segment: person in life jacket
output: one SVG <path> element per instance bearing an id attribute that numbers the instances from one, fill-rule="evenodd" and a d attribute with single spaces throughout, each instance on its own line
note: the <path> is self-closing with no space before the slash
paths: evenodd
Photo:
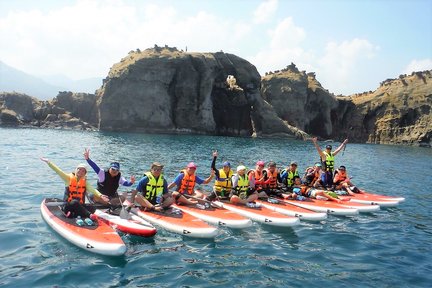
<path id="1" fill-rule="evenodd" d="M 90 149 L 85 149 L 84 153 L 84 157 L 87 162 L 98 176 L 97 187 L 98 191 L 104 195 L 108 196 L 109 200 L 108 202 L 103 201 L 95 201 L 104 204 L 119 205 L 126 199 L 126 195 L 119 196 L 117 191 L 120 185 L 128 187 L 132 186 L 135 182 L 135 176 L 131 175 L 130 181 L 126 180 L 121 174 L 120 169 L 120 164 L 117 162 L 112 162 L 109 168 L 105 170 L 100 169 L 98 165 L 90 159 Z"/>
<path id="2" fill-rule="evenodd" d="M 261 161 L 257 161 L 256 165 L 254 170 L 251 170 L 251 173 L 248 172 L 249 178 L 251 182 L 253 176 L 255 188 L 259 195 L 261 195 L 261 191 L 264 198 L 266 195 L 264 191 L 263 193 L 263 186 L 265 181 L 264 172 L 265 162 L 260 160 Z"/>
<path id="3" fill-rule="evenodd" d="M 261 193 L 260 192 L 260 197 L 276 196 L 280 197 L 282 192 L 280 188 L 279 183 L 281 183 L 281 179 L 278 170 L 274 161 L 270 161 L 267 165 L 267 167 L 263 172 L 264 181 L 262 183 L 262 191 L 265 192 L 265 196 Z"/>
<path id="4" fill-rule="evenodd" d="M 108 201 L 107 197 L 91 186 L 86 180 L 87 169 L 85 164 L 78 165 L 73 173 L 66 173 L 63 171 L 56 165 L 47 159 L 48 158 L 40 158 L 43 162 L 47 163 L 50 168 L 56 172 L 65 183 L 65 188 L 64 199 L 66 203 L 62 208 L 67 218 L 75 218 L 79 216 L 83 218 L 89 218 L 94 221 L 96 217 L 93 213 L 96 209 L 90 205 L 85 204 L 87 193 L 93 194 L 95 198 L 100 198 L 103 200 Z"/>
<path id="5" fill-rule="evenodd" d="M 177 204 L 193 205 L 198 204 L 198 199 L 204 199 L 205 195 L 201 192 L 195 189 L 195 184 L 201 185 L 202 184 L 208 184 L 213 177 L 215 173 L 213 169 L 211 169 L 211 173 L 208 178 L 204 179 L 195 174 L 197 168 L 196 163 L 190 162 L 185 169 L 182 170 L 177 176 L 172 183 L 168 184 L 168 190 L 177 185 L 176 191 L 172 192 L 172 196 Z"/>
<path id="6" fill-rule="evenodd" d="M 306 168 L 303 181 L 307 186 L 311 187 L 320 188 L 324 187 L 324 185 L 321 179 L 321 175 L 323 174 L 322 167 L 322 163 L 318 162 L 312 167 L 310 167 Z"/>
<path id="7" fill-rule="evenodd" d="M 250 183 L 248 175 L 246 175 L 246 166 L 241 165 L 236 168 L 237 174 L 232 175 L 232 180 L 233 188 L 229 198 L 231 203 L 235 204 L 239 204 L 246 205 L 253 202 L 258 199 L 258 194 L 255 190 L 255 187 L 253 183 Z"/>
<path id="8" fill-rule="evenodd" d="M 171 196 L 168 190 L 168 185 L 166 180 L 162 172 L 164 166 L 158 162 L 153 162 L 150 168 L 150 171 L 146 172 L 143 177 L 139 181 L 137 187 L 132 192 L 131 201 L 132 203 L 136 202 L 142 206 L 146 211 L 162 211 L 170 206 L 174 201 Z"/>
<path id="9" fill-rule="evenodd" d="M 332 192 L 327 191 L 311 187 L 308 186 L 303 183 L 302 182 L 300 177 L 299 176 L 295 176 L 294 178 L 293 191 L 292 193 L 288 195 L 287 199 L 295 199 L 300 198 L 297 196 L 302 196 L 311 198 L 315 199 L 319 199 L 320 197 L 324 200 L 328 200 L 333 201 L 339 203 L 342 201 Z"/>
<path id="10" fill-rule="evenodd" d="M 346 167 L 342 165 L 335 171 L 334 181 L 336 191 L 337 190 L 342 190 L 346 191 L 349 195 L 353 195 L 356 193 L 362 193 L 362 191 L 355 186 L 351 181 L 351 180 L 346 171 Z"/>
<path id="11" fill-rule="evenodd" d="M 280 172 L 280 180 L 283 185 L 285 185 L 287 191 L 292 191 L 292 187 L 294 183 L 294 177 L 299 175 L 297 168 L 297 162 L 293 161 L 290 164 L 290 166 Z"/>
<path id="12" fill-rule="evenodd" d="M 209 201 L 213 201 L 217 198 L 224 199 L 228 199 L 230 193 L 232 188 L 232 177 L 234 173 L 231 168 L 230 162 L 226 161 L 223 164 L 223 168 L 219 169 L 216 168 L 216 160 L 218 155 L 218 151 L 213 151 L 213 159 L 211 167 L 215 174 L 215 182 L 213 187 L 213 191 L 205 199 Z"/>
<path id="13" fill-rule="evenodd" d="M 323 164 L 323 168 L 324 174 L 322 178 L 323 181 L 326 188 L 330 189 L 333 188 L 333 175 L 335 164 L 335 156 L 345 147 L 347 142 L 349 141 L 346 138 L 334 152 L 332 152 L 332 146 L 330 145 L 326 145 L 326 148 L 324 152 L 319 146 L 317 142 L 317 138 L 315 137 L 311 139 L 313 143 L 320 156 L 321 163 Z"/>

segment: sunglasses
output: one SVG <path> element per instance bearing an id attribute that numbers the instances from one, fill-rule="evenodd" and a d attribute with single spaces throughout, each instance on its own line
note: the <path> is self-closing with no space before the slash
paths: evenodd
<path id="1" fill-rule="evenodd" d="M 158 172 L 162 171 L 162 168 L 153 168 L 153 171 Z"/>

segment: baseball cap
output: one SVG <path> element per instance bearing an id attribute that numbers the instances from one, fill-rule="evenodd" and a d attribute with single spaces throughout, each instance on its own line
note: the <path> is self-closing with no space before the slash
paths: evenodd
<path id="1" fill-rule="evenodd" d="M 117 162 L 113 162 L 110 164 L 110 168 L 114 169 L 115 170 L 120 170 L 120 164 Z"/>
<path id="2" fill-rule="evenodd" d="M 273 161 L 269 161 L 271 162 L 268 162 L 267 166 L 270 167 L 275 167 L 276 165 L 277 164 Z"/>
<path id="3" fill-rule="evenodd" d="M 242 170 L 246 170 L 246 167 L 243 165 L 239 165 L 241 166 L 238 166 L 236 170 L 237 170 L 237 172 L 241 171 Z"/>
<path id="4" fill-rule="evenodd" d="M 265 166 L 265 162 L 263 161 L 258 161 L 256 164 L 256 165 L 261 166 Z"/>
<path id="5" fill-rule="evenodd" d="M 318 162 L 314 164 L 316 165 L 314 166 L 318 167 L 322 167 L 322 164 Z"/>
<path id="6" fill-rule="evenodd" d="M 293 161 L 289 164 L 292 165 L 298 166 L 297 162 Z"/>
<path id="7" fill-rule="evenodd" d="M 226 166 L 231 167 L 230 162 L 226 161 L 223 163 L 223 166 Z"/>
<path id="8" fill-rule="evenodd" d="M 332 146 L 330 145 L 326 145 L 326 149 L 332 149 Z"/>
<path id="9" fill-rule="evenodd" d="M 196 169 L 197 167 L 195 163 L 194 162 L 190 162 L 189 164 L 188 162 L 187 168 L 191 168 Z"/>

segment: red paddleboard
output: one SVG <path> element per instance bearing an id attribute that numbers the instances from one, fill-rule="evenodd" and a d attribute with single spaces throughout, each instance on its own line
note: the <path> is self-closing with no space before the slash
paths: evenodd
<path id="1" fill-rule="evenodd" d="M 130 215 L 130 219 L 123 219 L 118 215 L 114 215 L 106 212 L 108 211 L 104 210 L 97 209 L 94 214 L 101 220 L 108 224 L 115 229 L 124 233 L 145 237 L 150 237 L 155 235 L 157 231 L 155 227 L 151 224 L 143 219 L 135 215 Z"/>
<path id="2" fill-rule="evenodd" d="M 254 221 L 262 223 L 268 225 L 276 226 L 280 226 L 284 227 L 298 225 L 300 221 L 297 217 L 288 216 L 271 210 L 263 206 L 258 208 L 250 208 L 246 206 L 242 205 L 237 205 L 229 203 L 219 201 L 215 201 L 216 205 L 218 205 L 226 209 L 234 212 L 241 215 L 249 218 Z"/>
<path id="3" fill-rule="evenodd" d="M 144 211 L 135 207 L 131 208 L 130 212 L 155 225 L 156 225 L 168 231 L 179 234 L 185 236 L 197 238 L 214 238 L 218 233 L 218 229 L 215 227 L 209 225 L 202 220 L 190 214 L 186 213 L 182 213 L 179 209 L 172 207 L 162 212 L 152 211 Z M 129 203 L 127 200 L 125 203 Z"/>
<path id="4" fill-rule="evenodd" d="M 351 215 L 355 215 L 359 213 L 358 209 L 346 207 L 339 204 L 333 201 L 322 201 L 309 198 L 305 198 L 307 199 L 303 201 L 293 200 L 284 199 L 283 202 L 293 205 L 308 209 L 319 212 L 325 212 L 329 214 L 340 215 L 344 215 L 346 216 Z"/>
<path id="5" fill-rule="evenodd" d="M 172 206 L 184 212 L 192 215 L 198 218 L 211 224 L 225 227 L 234 228 L 246 228 L 252 226 L 252 222 L 250 219 L 233 212 L 229 210 L 223 208 L 211 207 L 204 209 L 200 209 L 195 206 L 177 205 Z"/>
<path id="6" fill-rule="evenodd" d="M 292 205 L 285 203 L 281 200 L 278 199 L 279 203 L 273 203 L 263 200 L 257 200 L 256 202 L 269 209 L 273 211 L 278 212 L 285 215 L 297 217 L 303 220 L 318 221 L 323 220 L 327 218 L 327 213 L 314 211 L 297 206 Z"/>
<path id="7" fill-rule="evenodd" d="M 121 238 L 113 228 L 101 221 L 95 221 L 95 226 L 80 226 L 76 224 L 76 219 L 72 218 L 66 218 L 60 206 L 45 205 L 48 203 L 57 202 L 64 203 L 63 201 L 53 198 L 43 200 L 40 207 L 42 217 L 53 230 L 70 242 L 79 247 L 88 251 L 99 254 L 113 256 L 117 256 L 125 254 L 126 250 L 126 246 Z"/>

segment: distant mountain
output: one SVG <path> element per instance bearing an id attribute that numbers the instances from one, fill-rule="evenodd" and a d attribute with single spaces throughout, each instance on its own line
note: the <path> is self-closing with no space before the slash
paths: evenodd
<path id="1" fill-rule="evenodd" d="M 42 80 L 52 85 L 60 87 L 65 87 L 65 90 L 80 93 L 89 93 L 94 94 L 96 90 L 102 86 L 102 77 L 96 77 L 78 80 L 73 80 L 62 74 L 56 74 L 58 75 L 53 75 L 39 76 Z"/>
<path id="2" fill-rule="evenodd" d="M 57 96 L 60 90 L 61 91 L 81 92 L 94 94 L 97 89 L 102 86 L 102 77 L 98 78 L 91 78 L 79 80 L 72 80 L 63 75 L 36 76 L 28 74 L 12 67 L 0 61 L 0 92 L 20 92 L 37 98 L 41 100 L 49 100 Z"/>

